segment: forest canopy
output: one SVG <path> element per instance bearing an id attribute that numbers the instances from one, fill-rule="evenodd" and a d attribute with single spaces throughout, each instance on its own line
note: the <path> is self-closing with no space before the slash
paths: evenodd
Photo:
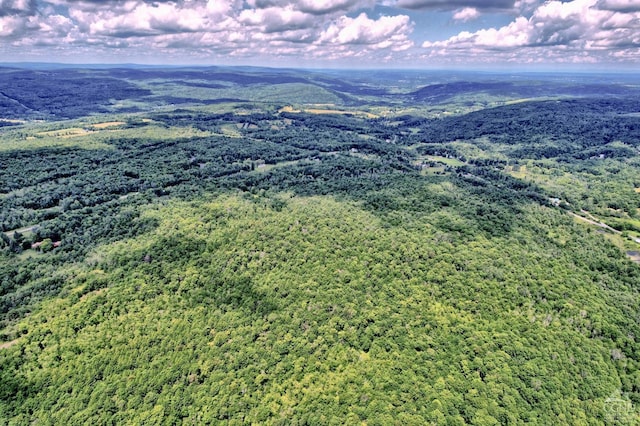
<path id="1" fill-rule="evenodd" d="M 612 83 L 607 90 L 580 80 L 572 87 L 522 79 L 505 85 L 480 75 L 453 83 L 442 74 L 404 74 L 403 87 L 390 91 L 386 75 L 226 69 L 58 71 L 32 95 L 52 98 L 29 104 L 30 111 L 1 110 L 0 155 L 0 424 L 443 424 L 636 424 L 640 412 L 639 265 L 634 262 L 640 250 L 640 113 L 635 92 Z M 112 87 L 114 96 L 79 97 L 76 103 L 94 105 L 81 114 L 64 94 L 83 77 Z M 15 81 L 36 81 L 32 71 L 9 71 Z M 1 93 L 27 106 L 28 94 Z"/>

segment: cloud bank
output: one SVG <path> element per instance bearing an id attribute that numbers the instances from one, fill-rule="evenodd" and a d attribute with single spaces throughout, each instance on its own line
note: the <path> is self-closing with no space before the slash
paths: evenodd
<path id="1" fill-rule="evenodd" d="M 422 47 L 427 50 L 430 57 L 447 56 L 451 58 L 471 57 L 478 58 L 490 56 L 498 60 L 529 63 L 538 62 L 573 63 L 623 60 L 630 62 L 640 61 L 640 0 L 574 0 L 569 2 L 555 1 L 548 1 L 536 7 L 530 17 L 519 16 L 507 25 L 497 28 L 482 29 L 474 32 L 464 31 L 445 40 L 423 42 Z"/>
<path id="2" fill-rule="evenodd" d="M 640 60 L 640 0 L 577 0 L 565 1 L 517 0 L 150 0 L 0 0 L 0 57 L 6 60 L 57 60 L 79 62 L 84 61 L 179 63 L 228 63 L 301 65 L 372 66 L 425 66 L 455 64 L 526 63 L 618 63 L 633 64 Z M 436 37 L 425 27 L 432 16 L 449 16 L 446 37 Z M 502 23 L 496 26 L 482 25 L 486 16 Z"/>

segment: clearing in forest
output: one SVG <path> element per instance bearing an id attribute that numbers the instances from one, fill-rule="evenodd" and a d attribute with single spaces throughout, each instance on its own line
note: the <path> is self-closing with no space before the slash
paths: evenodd
<path id="1" fill-rule="evenodd" d="M 125 122 L 119 121 L 113 121 L 111 122 L 106 122 L 94 124 L 91 127 L 95 129 L 102 129 L 112 127 L 120 126 L 126 124 Z"/>
<path id="2" fill-rule="evenodd" d="M 331 109 L 317 108 L 321 105 L 313 105 L 317 107 L 315 108 L 295 109 L 291 106 L 286 106 L 281 108 L 279 112 L 298 113 L 304 112 L 306 113 L 320 115 L 326 114 L 343 115 L 352 115 L 371 119 L 378 118 L 378 115 L 366 111 L 356 110 L 345 110 Z"/>
<path id="3" fill-rule="evenodd" d="M 16 339 L 8 342 L 0 343 L 0 350 L 8 348 L 18 343 L 19 339 Z"/>
<path id="4" fill-rule="evenodd" d="M 82 136 L 87 134 L 91 132 L 82 128 L 65 128 L 65 129 L 49 131 L 38 132 L 37 135 L 40 136 L 46 136 L 60 138 L 69 138 Z"/>
<path id="5" fill-rule="evenodd" d="M 640 264 L 640 251 L 627 251 L 626 253 L 629 258 L 634 262 Z"/>

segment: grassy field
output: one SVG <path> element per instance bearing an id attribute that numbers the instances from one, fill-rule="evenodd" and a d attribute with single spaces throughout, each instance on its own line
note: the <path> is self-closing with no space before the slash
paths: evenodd
<path id="1" fill-rule="evenodd" d="M 45 131 L 37 133 L 36 136 L 31 136 L 26 138 L 46 137 L 63 138 L 69 138 L 86 135 L 90 133 L 90 131 L 86 129 L 82 128 L 76 128 L 70 127 L 72 128 L 67 128 L 59 130 L 49 131 Z"/>
<path id="2" fill-rule="evenodd" d="M 167 128 L 148 121 L 146 126 L 131 128 L 121 128 L 125 123 L 121 121 L 106 121 L 97 123 L 71 121 L 54 124 L 56 128 L 51 129 L 52 125 L 43 123 L 32 123 L 0 132 L 0 152 L 6 152 L 16 150 L 29 150 L 54 147 L 59 148 L 110 149 L 109 141 L 113 139 L 131 139 L 136 138 L 148 140 L 163 140 L 167 138 L 185 138 L 210 136 L 210 132 L 201 131 L 190 127 L 177 127 Z"/>
<path id="3" fill-rule="evenodd" d="M 343 115 L 351 115 L 360 117 L 373 119 L 374 118 L 378 118 L 379 116 L 370 112 L 361 110 L 341 109 L 336 109 L 334 104 L 328 105 L 316 105 L 312 108 L 307 108 L 303 107 L 295 108 L 292 106 L 286 106 L 281 108 L 280 112 L 295 113 L 300 113 L 302 112 L 311 114 L 322 115 L 326 114 Z M 328 108 L 320 108 L 322 107 L 326 107 Z"/>
<path id="4" fill-rule="evenodd" d="M 298 164 L 302 160 L 296 160 L 292 161 L 285 161 L 274 164 L 261 164 L 256 167 L 255 172 L 260 173 L 265 173 L 277 168 L 281 168 L 283 167 L 290 166 Z"/>
<path id="5" fill-rule="evenodd" d="M 451 158 L 440 156 L 425 156 L 423 161 L 432 161 L 442 163 L 449 166 L 453 167 L 457 167 L 462 166 L 465 164 L 463 161 L 453 158 Z"/>
<path id="6" fill-rule="evenodd" d="M 121 121 L 112 121 L 110 122 L 105 122 L 93 124 L 91 127 L 95 129 L 103 129 L 111 127 L 121 126 L 126 124 L 125 122 Z"/>

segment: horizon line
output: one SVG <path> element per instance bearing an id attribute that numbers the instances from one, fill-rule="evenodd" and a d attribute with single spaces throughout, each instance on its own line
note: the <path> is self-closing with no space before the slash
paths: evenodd
<path id="1" fill-rule="evenodd" d="M 536 74 L 638 74 L 638 70 L 630 69 L 588 68 L 575 69 L 571 67 L 559 69 L 555 67 L 544 66 L 528 68 L 520 66 L 506 67 L 377 67 L 334 67 L 320 66 L 316 67 L 290 66 L 267 66 L 240 64 L 165 64 L 159 63 L 149 64 L 128 62 L 116 63 L 98 63 L 49 62 L 29 61 L 0 61 L 0 67 L 10 67 L 27 69 L 34 68 L 48 69 L 55 68 L 63 69 L 82 68 L 136 68 L 140 69 L 149 68 L 231 68 L 248 68 L 274 70 L 341 71 L 358 71 L 362 72 L 389 71 L 436 72 L 445 72 L 450 71 L 504 74 L 513 73 L 525 74 L 529 73 Z"/>

